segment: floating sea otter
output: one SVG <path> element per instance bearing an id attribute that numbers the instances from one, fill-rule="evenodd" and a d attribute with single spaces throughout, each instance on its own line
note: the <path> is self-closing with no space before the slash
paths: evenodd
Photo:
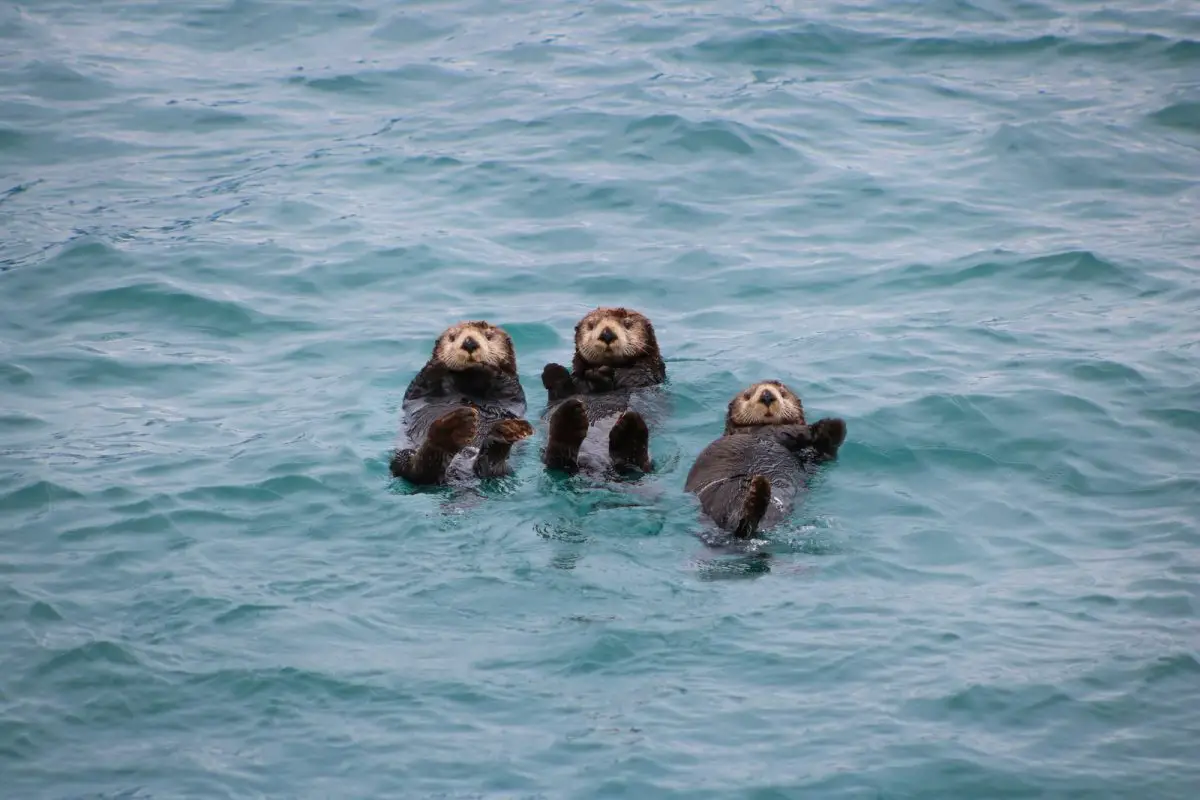
<path id="1" fill-rule="evenodd" d="M 698 456 L 686 479 L 685 490 L 698 496 L 703 510 L 719 527 L 739 538 L 750 538 L 759 528 L 774 525 L 789 514 L 803 477 L 816 464 L 835 457 L 846 436 L 846 424 L 841 418 L 824 418 L 808 426 L 799 397 L 780 381 L 770 380 L 756 383 L 735 396 L 728 405 L 724 435 L 709 444 Z"/>
<path id="2" fill-rule="evenodd" d="M 517 376 L 517 365 L 511 337 L 503 329 L 483 321 L 466 321 L 450 327 L 437 338 L 431 358 L 410 383 L 401 405 L 405 414 L 405 433 L 413 447 L 397 450 L 390 461 L 391 474 L 417 484 L 444 484 L 450 475 L 468 470 L 478 477 L 492 477 L 509 473 L 508 457 L 514 443 L 533 434 L 532 426 L 523 418 L 526 410 L 525 396 Z"/>
<path id="3" fill-rule="evenodd" d="M 642 390 L 664 383 L 666 370 L 650 320 L 634 310 L 600 307 L 588 313 L 575 327 L 575 351 L 570 372 L 559 363 L 546 364 L 541 378 L 548 395 L 549 434 L 542 461 L 549 467 L 575 473 L 581 466 L 601 470 L 610 467 L 618 472 L 650 471 L 649 430 L 645 417 L 635 406 L 648 410 Z"/>

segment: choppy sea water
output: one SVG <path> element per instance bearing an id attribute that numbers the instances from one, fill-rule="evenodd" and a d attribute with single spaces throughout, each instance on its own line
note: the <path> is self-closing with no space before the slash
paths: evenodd
<path id="1" fill-rule="evenodd" d="M 752 797 L 1191 797 L 1200 783 L 1200 279 L 1200 12 L 1186 2 L 963 1 L 830 3 L 144 2 L 74 2 L 10 2 L 0 6 L 0 777 L 4 797 Z M 536 458 L 545 428 L 516 452 L 517 475 L 472 493 L 414 491 L 387 478 L 401 395 L 445 324 L 483 316 L 513 333 L 533 416 L 542 408 L 541 365 L 569 357 L 572 323 L 591 306 L 620 303 L 651 315 L 668 361 L 671 414 L 653 442 L 659 473 L 620 488 L 546 476 Z M 707 550 L 683 478 L 737 388 L 778 376 L 799 391 L 811 416 L 842 415 L 850 428 L 840 459 L 817 475 L 790 523 L 746 555 Z"/>

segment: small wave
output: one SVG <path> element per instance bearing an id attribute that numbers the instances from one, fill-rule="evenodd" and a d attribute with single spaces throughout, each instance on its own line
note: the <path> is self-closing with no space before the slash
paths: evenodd
<path id="1" fill-rule="evenodd" d="M 97 537 L 113 535 L 142 534 L 155 534 L 164 533 L 174 530 L 174 526 L 169 516 L 163 513 L 152 513 L 140 515 L 125 516 L 116 522 L 99 525 L 90 525 L 65 529 L 59 533 L 59 539 L 64 542 L 81 542 Z M 128 554 L 112 553 L 118 560 Z M 111 554 L 105 553 L 100 557 L 103 559 Z"/>
<path id="2" fill-rule="evenodd" d="M 17 129 L 6 127 L 0 127 L 0 152 L 18 150 L 24 147 L 26 143 L 32 140 L 32 135 L 23 131 Z"/>
<path id="3" fill-rule="evenodd" d="M 357 95 L 364 97 L 380 97 L 389 102 L 411 100 L 418 96 L 424 99 L 433 99 L 451 87 L 477 79 L 464 72 L 429 64 L 414 64 L 391 70 L 365 70 L 326 77 L 322 76 L 294 75 L 286 82 L 322 92 Z"/>
<path id="4" fill-rule="evenodd" d="M 507 244 L 517 250 L 550 253 L 593 252 L 599 241 L 594 234 L 584 227 L 572 226 L 561 226 L 559 227 L 539 227 L 538 231 L 508 234 L 497 237 L 500 242 Z"/>
<path id="5" fill-rule="evenodd" d="M 38 622 L 60 622 L 64 619 L 55 607 L 49 603 L 44 601 L 37 601 L 32 603 L 28 610 L 27 617 L 31 620 Z"/>
<path id="6" fill-rule="evenodd" d="M 1200 41 L 1187 39 L 1176 42 L 1166 49 L 1166 54 L 1169 60 L 1174 63 L 1190 65 L 1200 62 Z"/>
<path id="7" fill-rule="evenodd" d="M 1176 40 L 1154 34 L 1133 34 L 1102 40 L 1092 40 L 1053 34 L 1006 36 L 1002 35 L 906 36 L 822 23 L 805 23 L 785 28 L 759 30 L 732 36 L 724 35 L 711 37 L 691 47 L 675 50 L 676 57 L 685 61 L 704 61 L 748 64 L 766 68 L 787 66 L 833 68 L 857 54 L 886 53 L 891 57 L 924 61 L 953 58 L 969 61 L 988 59 L 1025 59 L 1045 53 L 1055 53 L 1062 56 L 1101 56 L 1109 59 L 1126 57 L 1139 59 L 1151 55 L 1163 55 L 1175 62 L 1193 59 L 1196 43 L 1189 40 Z"/>
<path id="8" fill-rule="evenodd" d="M 837 57 L 862 39 L 861 35 L 845 29 L 819 24 L 808 24 L 790 29 L 758 31 L 734 36 L 719 36 L 711 37 L 689 48 L 675 51 L 676 56 L 685 61 L 708 61 L 746 63 L 764 67 L 775 67 L 787 65 L 831 66 Z"/>
<path id="9" fill-rule="evenodd" d="M 457 30 L 459 26 L 454 24 L 440 25 L 428 22 L 418 16 L 408 13 L 401 13 L 395 15 L 375 28 L 371 33 L 371 37 L 396 44 L 412 44 L 446 38 Z"/>
<path id="10" fill-rule="evenodd" d="M 0 496 L 0 508 L 6 512 L 19 511 L 26 511 L 46 508 L 58 502 L 84 499 L 86 495 L 62 485 L 47 480 L 39 480 Z"/>
<path id="11" fill-rule="evenodd" d="M 12 386 L 17 386 L 28 383 L 34 379 L 33 373 L 28 369 L 19 365 L 10 363 L 0 363 L 0 381 Z"/>
<path id="12" fill-rule="evenodd" d="M 638 148 L 638 152 L 658 160 L 690 159 L 699 154 L 708 154 L 747 157 L 760 151 L 795 161 L 801 157 L 797 152 L 774 136 L 740 123 L 721 119 L 693 121 L 674 114 L 661 114 L 636 120 L 626 125 L 624 132 L 626 139 Z"/>
<path id="13" fill-rule="evenodd" d="M 307 706 L 317 697 L 338 700 L 387 700 L 391 702 L 410 703 L 415 699 L 370 683 L 335 677 L 324 673 L 291 667 L 282 668 L 226 669 L 189 676 L 187 682 L 210 693 L 227 693 L 241 701 L 265 696 L 278 698 L 290 697 Z"/>
<path id="14" fill-rule="evenodd" d="M 318 479 L 305 475 L 294 474 L 272 477 L 257 483 L 248 484 L 204 486 L 192 488 L 178 495 L 180 500 L 223 508 L 229 504 L 253 506 L 284 501 L 297 496 L 304 499 L 327 498 L 338 497 L 340 494 Z"/>
<path id="15" fill-rule="evenodd" d="M 266 604 L 244 603 L 217 615 L 213 620 L 217 625 L 226 626 L 237 624 L 248 620 L 252 620 L 262 615 L 285 608 L 285 606 L 277 604 Z"/>
<path id="16" fill-rule="evenodd" d="M 1042 715 L 1057 716 L 1068 706 L 1080 704 L 1062 689 L 1049 686 L 1031 686 L 1012 689 L 999 686 L 976 684 L 941 696 L 911 700 L 906 703 L 906 710 L 918 717 L 939 720 L 961 718 L 969 722 L 985 722 L 990 726 L 1021 728 L 1035 723 L 1035 718 Z"/>
<path id="17" fill-rule="evenodd" d="M 193 289 L 187 289 L 158 281 L 145 281 L 122 286 L 87 291 L 77 290 L 69 296 L 64 308 L 54 319 L 57 324 L 68 325 L 90 320 L 120 318 L 143 318 L 149 316 L 157 320 L 169 319 L 172 325 L 202 328 L 211 333 L 228 337 L 244 335 L 262 327 L 269 319 L 238 301 L 209 297 Z"/>
<path id="18" fill-rule="evenodd" d="M 289 83 L 302 85 L 318 91 L 359 94 L 365 94 L 378 91 L 380 87 L 377 81 L 368 80 L 354 75 L 339 75 L 331 78 L 310 78 L 306 76 L 296 76 L 289 79 Z"/>
<path id="19" fill-rule="evenodd" d="M 140 662 L 131 651 L 112 641 L 99 640 L 58 652 L 35 668 L 35 674 L 45 676 L 82 667 L 94 670 L 96 665 L 103 664 L 122 666 L 140 666 Z"/>
<path id="20" fill-rule="evenodd" d="M 1200 132 L 1200 102 L 1179 102 L 1163 108 L 1149 115 L 1149 119 L 1164 126 L 1196 132 Z"/>
<path id="21" fill-rule="evenodd" d="M 1069 282 L 1090 283 L 1113 286 L 1129 286 L 1135 282 L 1130 271 L 1100 257 L 1089 251 L 1070 251 L 1031 259 L 1022 263 L 1017 277 L 1026 280 L 1060 280 Z"/>
<path id="22" fill-rule="evenodd" d="M 1103 258 L 1090 251 L 1066 251 L 1022 260 L 1011 256 L 963 262 L 939 268 L 923 264 L 911 265 L 900 270 L 897 275 L 888 279 L 889 286 L 911 289 L 925 289 L 948 288 L 978 281 L 991 283 L 998 277 L 1003 277 L 1011 286 L 1040 281 L 1085 284 L 1133 289 L 1140 282 L 1140 273 Z"/>
<path id="23" fill-rule="evenodd" d="M 21 72 L 21 76 L 27 84 L 27 91 L 33 96 L 55 101 L 67 101 L 94 100 L 112 95 L 115 90 L 111 83 L 94 76 L 85 74 L 59 61 L 38 60 L 27 64 Z"/>
<path id="24" fill-rule="evenodd" d="M 216 130 L 264 123 L 271 119 L 259 113 L 229 111 L 215 106 L 190 106 L 171 100 L 164 106 L 149 106 L 143 103 L 123 121 L 123 127 L 128 130 L 144 131 L 153 133 L 198 134 L 203 137 Z"/>
<path id="25" fill-rule="evenodd" d="M 1180 430 L 1195 433 L 1200 433 L 1200 411 L 1194 408 L 1178 407 L 1148 408 L 1144 413 L 1148 416 Z"/>

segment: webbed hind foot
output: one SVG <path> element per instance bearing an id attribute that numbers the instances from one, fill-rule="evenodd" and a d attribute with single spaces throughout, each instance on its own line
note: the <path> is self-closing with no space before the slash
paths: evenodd
<path id="1" fill-rule="evenodd" d="M 741 517 L 738 524 L 733 533 L 735 537 L 744 539 L 750 538 L 756 533 L 758 526 L 767 510 L 771 499 L 771 483 L 764 475 L 753 475 L 750 480 L 746 495 L 743 500 Z"/>
<path id="2" fill-rule="evenodd" d="M 534 431 L 532 425 L 524 419 L 503 419 L 492 424 L 476 458 L 473 469 L 476 475 L 482 478 L 506 475 L 511 471 L 507 461 L 512 447 L 515 443 L 532 435 Z"/>
<path id="3" fill-rule="evenodd" d="M 578 469 L 579 450 L 588 432 L 589 422 L 585 407 L 579 399 L 571 399 L 566 401 L 552 413 L 549 423 L 549 435 L 543 457 L 544 464 L 549 467 L 571 471 Z"/>
<path id="4" fill-rule="evenodd" d="M 476 408 L 464 406 L 447 413 L 435 420 L 431 426 L 427 435 L 426 444 L 457 453 L 470 444 L 477 434 L 480 414 Z"/>
<path id="5" fill-rule="evenodd" d="M 609 434 L 609 450 L 610 458 L 615 469 L 621 471 L 636 469 L 646 472 L 651 472 L 651 461 L 648 448 L 649 440 L 649 430 L 644 418 L 637 411 L 626 411 L 621 415 Z"/>
<path id="6" fill-rule="evenodd" d="M 391 460 L 390 467 L 393 476 L 404 478 L 415 484 L 435 484 L 444 482 L 447 468 L 456 455 L 472 442 L 478 430 L 479 410 L 464 406 L 442 415 L 431 425 L 424 442 L 415 450 L 398 451 Z"/>

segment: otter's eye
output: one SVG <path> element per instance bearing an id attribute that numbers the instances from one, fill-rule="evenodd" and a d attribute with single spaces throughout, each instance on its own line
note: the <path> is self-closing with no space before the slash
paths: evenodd
<path id="1" fill-rule="evenodd" d="M 590 322 L 592 323 L 588 323 L 587 328 L 590 331 L 595 329 L 596 327 L 596 323 L 594 322 Z"/>
<path id="2" fill-rule="evenodd" d="M 486 339 L 490 341 L 494 340 L 495 336 L 496 335 L 492 332 L 490 331 L 485 334 Z"/>
<path id="3" fill-rule="evenodd" d="M 632 320 L 628 318 L 624 320 L 623 319 L 622 324 L 624 328 L 629 329 L 632 327 Z"/>
<path id="4" fill-rule="evenodd" d="M 742 395 L 743 399 L 747 401 L 751 400 L 751 393 L 747 392 Z"/>

